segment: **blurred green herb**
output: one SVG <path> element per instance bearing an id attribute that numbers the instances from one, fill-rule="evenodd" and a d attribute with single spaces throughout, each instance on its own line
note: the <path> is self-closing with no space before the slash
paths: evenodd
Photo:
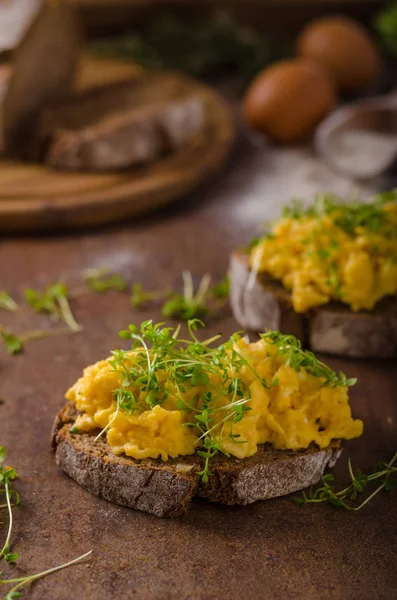
<path id="1" fill-rule="evenodd" d="M 229 280 L 227 275 L 217 284 L 211 287 L 211 275 L 207 273 L 201 279 L 197 288 L 195 289 L 192 275 L 190 271 L 184 271 L 182 274 L 183 286 L 183 292 L 179 293 L 169 288 L 157 291 L 145 291 L 141 283 L 134 283 L 131 300 L 134 307 L 140 307 L 146 303 L 158 300 L 163 300 L 162 313 L 165 317 L 179 319 L 184 321 L 188 321 L 193 318 L 203 317 L 211 313 L 215 303 L 219 307 L 228 296 L 229 292 Z"/>
<path id="2" fill-rule="evenodd" d="M 39 292 L 31 288 L 25 289 L 25 298 L 27 303 L 37 312 L 45 312 L 49 314 L 53 320 L 57 321 L 61 319 L 65 322 L 72 331 L 80 331 L 81 327 L 76 321 L 71 311 L 68 299 L 68 291 L 67 287 L 64 283 L 58 282 L 59 283 L 49 285 L 44 292 Z"/>
<path id="3" fill-rule="evenodd" d="M 169 318 L 178 318 L 185 321 L 195 318 L 205 316 L 210 312 L 206 302 L 209 290 L 211 278 L 210 274 L 206 274 L 202 277 L 196 292 L 194 286 L 192 275 L 190 271 L 185 271 L 182 273 L 183 283 L 183 294 L 179 294 L 175 292 L 170 292 L 170 298 L 164 304 L 162 308 L 162 314 Z"/>
<path id="4" fill-rule="evenodd" d="M 8 329 L 0 325 L 0 335 L 2 340 L 6 347 L 7 352 L 12 355 L 21 352 L 24 344 L 20 337 L 15 335 Z"/>
<path id="5" fill-rule="evenodd" d="M 388 237 L 397 237 L 397 230 L 393 213 L 385 210 L 385 204 L 390 203 L 397 202 L 397 190 L 392 190 L 378 195 L 370 202 L 366 203 L 355 201 L 350 201 L 346 202 L 335 196 L 328 194 L 317 194 L 313 205 L 307 208 L 301 200 L 293 199 L 290 205 L 284 207 L 282 214 L 283 218 L 299 219 L 304 216 L 315 216 L 320 217 L 324 215 L 330 215 L 336 224 L 350 234 L 353 235 L 357 227 L 363 227 L 373 233 L 381 232 Z"/>
<path id="6" fill-rule="evenodd" d="M 153 291 L 148 291 L 144 290 L 143 284 L 138 282 L 133 284 L 132 289 L 131 302 L 134 307 L 138 308 L 149 302 L 152 302 L 156 300 L 163 299 L 168 296 L 171 292 L 171 290 L 167 288 L 165 290 Z"/>
<path id="7" fill-rule="evenodd" d="M 8 508 L 9 522 L 7 535 L 2 548 L 0 551 L 0 561 L 3 557 L 8 563 L 14 563 L 18 557 L 17 553 L 10 552 L 10 543 L 13 525 L 13 515 L 12 510 L 13 506 L 19 504 L 20 501 L 19 494 L 12 488 L 13 482 L 17 477 L 15 469 L 4 465 L 6 457 L 6 451 L 4 447 L 0 445 L 0 496 L 5 496 L 6 504 L 0 504 L 0 509 Z"/>
<path id="8" fill-rule="evenodd" d="M 301 497 L 294 497 L 291 501 L 300 506 L 305 506 L 308 504 L 327 502 L 334 506 L 356 511 L 361 509 L 374 497 L 382 490 L 390 491 L 397 486 L 397 467 L 394 466 L 397 460 L 397 451 L 389 463 L 383 462 L 377 463 L 374 468 L 372 474 L 368 475 L 362 473 L 359 469 L 354 473 L 352 467 L 350 458 L 348 462 L 349 473 L 351 481 L 350 485 L 340 491 L 336 491 L 334 485 L 334 476 L 331 474 L 327 474 L 322 477 L 322 484 L 315 490 L 312 486 L 308 493 L 303 492 Z M 354 501 L 362 494 L 369 484 L 376 481 L 380 483 L 365 499 L 357 505 L 352 504 L 346 500 Z"/>
<path id="9" fill-rule="evenodd" d="M 379 12 L 375 19 L 375 27 L 385 46 L 393 56 L 397 57 L 397 3 L 395 0 Z"/>
<path id="10" fill-rule="evenodd" d="M 69 303 L 70 299 L 77 298 L 90 292 L 101 293 L 111 290 L 124 291 L 128 289 L 128 285 L 122 276 L 116 273 L 110 273 L 108 269 L 103 268 L 88 270 L 85 274 L 84 278 L 87 285 L 70 291 L 64 283 L 60 282 L 48 285 L 44 291 L 38 291 L 29 287 L 25 291 L 25 301 L 38 313 L 48 313 L 53 321 L 63 320 L 69 328 L 27 331 L 17 335 L 0 324 L 0 339 L 5 345 L 7 352 L 12 355 L 20 353 L 26 345 L 33 341 L 49 337 L 68 334 L 72 332 L 78 332 L 83 329 L 75 320 Z M 0 308 L 4 308 L 15 312 L 19 307 L 6 291 L 0 291 Z"/>
<path id="11" fill-rule="evenodd" d="M 23 334 L 16 335 L 8 329 L 0 325 L 0 339 L 5 345 L 7 352 L 12 355 L 20 353 L 30 343 L 37 340 L 64 335 L 68 335 L 81 330 L 73 330 L 69 328 L 62 328 L 43 330 L 34 330 L 21 333 Z"/>
<path id="12" fill-rule="evenodd" d="M 228 298 L 230 289 L 230 280 L 227 274 L 218 284 L 216 284 L 209 289 L 210 294 L 215 298 L 222 300 Z"/>
<path id="13" fill-rule="evenodd" d="M 6 310 L 13 312 L 15 312 L 18 310 L 18 306 L 14 299 L 13 299 L 7 291 L 1 289 L 0 294 L 0 308 Z"/>
<path id="14" fill-rule="evenodd" d="M 210 75 L 229 70 L 249 80 L 255 73 L 273 61 L 287 55 L 287 51 L 268 34 L 258 34 L 254 29 L 237 23 L 226 11 L 217 11 L 204 18 L 184 17 L 161 12 L 138 32 L 131 32 L 119 37 L 107 39 L 94 43 L 90 46 L 95 52 L 112 57 L 121 57 L 132 60 L 147 68 L 170 68 L 180 70 L 196 76 Z"/>
<path id="15" fill-rule="evenodd" d="M 20 353 L 26 345 L 35 340 L 81 331 L 82 327 L 76 322 L 70 307 L 69 300 L 83 296 L 92 291 L 96 293 L 102 293 L 113 290 L 122 292 L 128 290 L 128 283 L 120 274 L 112 273 L 106 268 L 86 270 L 84 278 L 86 285 L 70 291 L 64 283 L 60 282 L 48 285 L 44 291 L 38 291 L 32 288 L 25 289 L 25 297 L 27 304 L 33 308 L 37 313 L 48 313 L 53 321 L 63 320 L 67 324 L 68 328 L 29 331 L 16 335 L 11 330 L 0 325 L 0 339 L 5 345 L 7 352 L 12 355 Z M 140 307 L 145 303 L 163 299 L 162 313 L 168 317 L 172 317 L 186 321 L 192 318 L 208 315 L 212 307 L 221 305 L 228 295 L 229 289 L 229 282 L 227 276 L 216 285 L 210 287 L 211 278 L 210 274 L 205 274 L 202 278 L 196 291 L 191 273 L 186 271 L 182 274 L 183 282 L 183 293 L 180 294 L 168 288 L 158 291 L 145 291 L 141 283 L 135 283 L 132 288 L 131 301 L 134 307 Z M 10 297 L 6 291 L 0 294 L 0 308 L 2 296 L 9 309 L 14 310 L 17 305 Z"/>
<path id="16" fill-rule="evenodd" d="M 247 246 L 244 247 L 243 250 L 245 253 L 250 254 L 253 249 L 257 246 L 259 245 L 263 238 L 264 237 L 260 237 L 256 236 L 257 237 L 252 238 Z"/>
<path id="17" fill-rule="evenodd" d="M 319 248 L 317 252 L 318 255 L 321 260 L 326 260 L 330 255 L 329 251 L 325 248 Z"/>
<path id="18" fill-rule="evenodd" d="M 103 293 L 110 290 L 125 291 L 128 289 L 128 284 L 124 278 L 119 273 L 110 273 L 108 268 L 99 268 L 97 269 L 90 269 L 86 271 L 84 278 L 89 288 L 96 293 Z"/>

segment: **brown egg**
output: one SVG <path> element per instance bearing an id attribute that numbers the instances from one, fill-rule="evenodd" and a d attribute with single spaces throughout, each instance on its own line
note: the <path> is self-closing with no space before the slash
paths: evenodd
<path id="1" fill-rule="evenodd" d="M 280 142 L 295 142 L 310 132 L 315 126 L 335 104 L 336 100 L 335 86 L 329 75 L 318 65 L 311 61 L 303 59 L 294 59 L 278 62 L 260 72 L 254 79 L 247 90 L 243 104 L 243 113 L 246 121 L 254 128 L 267 134 L 274 140 Z"/>
<path id="2" fill-rule="evenodd" d="M 335 79 L 339 88 L 346 91 L 358 91 L 377 77 L 381 69 L 381 58 L 377 47 L 367 30 L 358 22 L 343 16 L 333 16 L 317 19 L 307 25 L 301 32 L 297 40 L 297 54 L 303 57 L 314 59 L 331 73 Z"/>

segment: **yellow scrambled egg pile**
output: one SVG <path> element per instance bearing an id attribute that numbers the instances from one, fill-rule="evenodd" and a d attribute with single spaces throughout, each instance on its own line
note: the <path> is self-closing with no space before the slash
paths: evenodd
<path id="1" fill-rule="evenodd" d="M 234 423 L 230 420 L 232 396 L 214 392 L 221 385 L 217 373 L 210 373 L 208 385 L 195 385 L 184 383 L 182 397 L 191 410 L 178 409 L 181 397 L 165 371 L 156 372 L 157 377 L 167 389 L 168 395 L 163 404 L 149 408 L 146 402 L 147 394 L 133 383 L 130 388 L 137 400 L 138 409 L 131 414 L 123 410 L 118 410 L 114 392 L 121 384 L 122 376 L 113 369 L 108 360 L 101 361 L 85 369 L 83 375 L 67 393 L 67 398 L 76 403 L 77 408 L 82 414 L 77 418 L 75 426 L 82 433 L 106 428 L 107 441 L 115 454 L 123 453 L 137 459 L 160 458 L 165 461 L 170 457 L 192 454 L 201 446 L 200 433 L 196 427 L 183 426 L 193 421 L 198 409 L 202 409 L 202 394 L 211 388 L 214 397 L 212 417 L 214 425 L 213 435 L 217 437 L 224 451 L 240 458 L 251 456 L 257 451 L 258 444 L 269 442 L 277 449 L 305 449 L 314 441 L 321 448 L 328 446 L 332 439 L 350 439 L 361 435 L 363 428 L 361 420 L 352 420 L 347 387 L 324 386 L 324 379 L 313 375 L 303 368 L 298 372 L 286 364 L 286 359 L 277 352 L 277 347 L 263 340 L 249 344 L 241 339 L 235 344 L 235 351 L 247 361 L 237 372 L 249 392 L 248 408 L 240 422 Z M 133 350 L 126 355 L 132 365 L 140 350 Z M 273 384 L 268 390 L 262 383 L 262 378 Z"/>
<path id="2" fill-rule="evenodd" d="M 379 300 L 386 296 L 397 294 L 397 204 L 384 204 L 384 209 L 389 225 L 387 232 L 381 227 L 376 231 L 364 226 L 356 226 L 353 231 L 346 231 L 338 222 L 338 215 L 343 215 L 343 210 L 337 208 L 328 214 L 319 215 L 303 214 L 299 218 L 293 217 L 283 218 L 275 224 L 269 237 L 264 239 L 250 252 L 250 267 L 258 272 L 268 273 L 273 278 L 281 281 L 284 287 L 291 291 L 293 308 L 296 312 L 303 313 L 314 307 L 325 304 L 332 300 L 344 302 L 354 311 L 371 310 Z"/>

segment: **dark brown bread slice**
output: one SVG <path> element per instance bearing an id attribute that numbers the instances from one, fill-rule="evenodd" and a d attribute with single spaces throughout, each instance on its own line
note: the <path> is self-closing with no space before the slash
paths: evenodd
<path id="1" fill-rule="evenodd" d="M 379 302 L 371 312 L 361 311 L 356 313 L 341 304 L 333 303 L 317 308 L 304 315 L 295 313 L 293 309 L 289 292 L 279 283 L 262 273 L 253 278 L 249 266 L 248 255 L 241 250 L 237 250 L 231 255 L 230 268 L 231 285 L 230 298 L 231 306 L 235 319 L 245 329 L 258 332 L 270 329 L 295 335 L 315 351 L 338 355 L 356 357 L 397 357 L 397 301 L 392 298 L 386 298 Z"/>
<path id="2" fill-rule="evenodd" d="M 64 97 L 50 104 L 41 112 L 40 123 L 43 135 L 47 135 L 53 132 L 54 128 L 60 126 L 64 128 L 77 130 L 97 124 L 103 117 L 141 108 L 149 100 L 153 103 L 176 99 L 183 94 L 185 87 L 183 80 L 177 74 L 165 72 L 149 71 L 145 72 L 138 72 L 134 75 L 125 77 L 124 80 L 95 86 Z"/>
<path id="3" fill-rule="evenodd" d="M 0 155 L 3 151 L 4 147 L 4 127 L 2 111 L 3 100 L 4 100 L 9 84 L 11 78 L 11 74 L 12 70 L 10 65 L 3 64 L 2 65 L 0 61 Z"/>
<path id="4" fill-rule="evenodd" d="M 164 462 L 150 459 L 138 461 L 124 455 L 118 457 L 112 453 L 107 443 L 102 439 L 95 441 L 95 434 L 72 434 L 70 429 L 78 413 L 73 402 L 68 402 L 55 419 L 52 438 L 57 464 L 76 482 L 93 494 L 112 502 L 147 512 L 160 517 L 180 516 L 184 514 L 193 495 L 229 505 L 238 504 L 245 505 L 256 501 L 288 494 L 307 487 L 318 482 L 326 467 L 334 465 L 342 450 L 338 441 L 321 450 L 313 445 L 306 450 L 297 452 L 275 450 L 268 444 L 261 446 L 255 455 L 246 459 L 228 458 L 222 455 L 215 457 L 211 465 L 212 474 L 207 485 L 195 474 L 202 468 L 201 459 L 196 455 L 181 457 Z"/>
<path id="5" fill-rule="evenodd" d="M 67 94 L 73 82 L 78 60 L 80 45 L 80 35 L 79 22 L 73 9 L 60 2 L 45 2 L 13 55 L 12 60 L 12 74 L 2 108 L 5 145 L 8 153 L 25 155 L 26 142 L 29 137 L 39 110 L 45 102 L 53 100 Z"/>
<path id="6" fill-rule="evenodd" d="M 120 169 L 150 162 L 169 152 L 177 150 L 189 141 L 202 129 L 205 119 L 205 106 L 202 97 L 186 88 L 186 83 L 178 76 L 171 73 L 148 72 L 125 81 L 98 87 L 65 99 L 43 109 L 38 124 L 33 147 L 33 157 L 40 159 L 51 167 L 75 170 L 105 170 Z"/>

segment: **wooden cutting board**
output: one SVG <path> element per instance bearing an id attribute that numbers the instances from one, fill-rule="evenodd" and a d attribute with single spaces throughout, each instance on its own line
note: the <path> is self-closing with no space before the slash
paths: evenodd
<path id="1" fill-rule="evenodd" d="M 122 172 L 105 174 L 56 171 L 40 165 L 0 160 L 0 233 L 73 228 L 84 228 L 130 218 L 176 200 L 218 171 L 228 158 L 235 136 L 233 116 L 227 103 L 211 88 L 181 75 L 187 88 L 198 94 L 204 99 L 207 108 L 207 122 L 202 131 L 182 150 L 149 166 Z M 124 78 L 139 73 L 139 68 L 118 61 L 83 58 L 76 85 L 79 90 L 95 85 Z"/>

